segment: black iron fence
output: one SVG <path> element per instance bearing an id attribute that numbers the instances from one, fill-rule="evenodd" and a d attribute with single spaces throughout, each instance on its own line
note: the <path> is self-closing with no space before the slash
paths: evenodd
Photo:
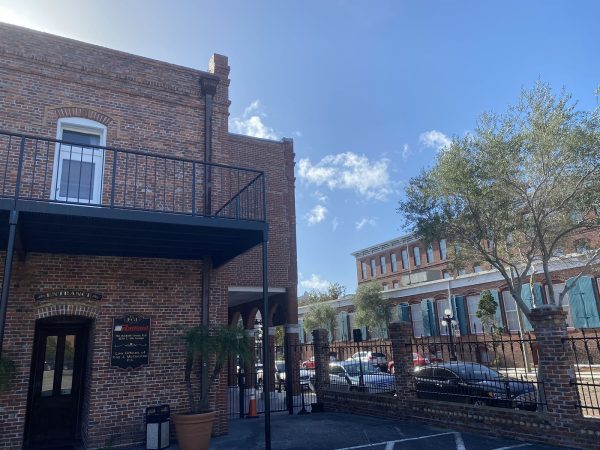
<path id="1" fill-rule="evenodd" d="M 591 417 L 600 418 L 600 337 L 597 330 L 589 331 L 581 330 L 581 334 L 570 336 L 566 339 L 566 343 L 570 351 L 573 351 L 574 361 L 574 376 L 572 379 L 572 383 L 577 386 L 579 401 L 578 406 L 581 410 L 584 416 Z"/>
<path id="2" fill-rule="evenodd" d="M 329 346 L 329 386 L 334 389 L 381 394 L 393 394 L 395 390 L 395 383 L 394 376 L 388 371 L 392 360 L 392 348 L 390 344 L 369 342 L 365 343 L 334 343 Z"/>
<path id="3" fill-rule="evenodd" d="M 121 209 L 263 221 L 265 217 L 264 202 L 264 175 L 260 171 L 162 155 L 149 151 L 138 151 L 95 145 L 85 142 L 71 142 L 4 132 L 0 132 L 0 197 L 18 200 L 29 200 L 58 203 L 74 204 Z M 177 155 L 177 147 L 168 151 Z"/>
<path id="4" fill-rule="evenodd" d="M 414 369 L 414 384 L 417 397 L 421 398 L 536 411 L 545 405 L 544 384 L 538 378 L 537 372 L 538 351 L 535 339 L 529 334 L 519 335 L 489 334 L 483 333 L 462 337 L 450 335 L 430 337 L 414 338 L 412 348 L 412 357 Z"/>
<path id="5" fill-rule="evenodd" d="M 310 412 L 311 404 L 316 402 L 316 395 L 314 389 L 314 368 L 302 368 L 302 363 L 310 359 L 313 353 L 312 345 L 308 344 L 277 346 L 271 348 L 271 359 L 273 363 L 270 386 L 265 386 L 265 368 L 262 363 L 262 347 L 257 345 L 254 352 L 256 356 L 255 361 L 235 368 L 229 382 L 229 417 L 247 418 L 252 412 L 251 400 L 254 404 L 257 414 L 264 414 L 265 397 L 269 395 L 271 412 L 282 412 L 297 413 L 304 410 Z"/>

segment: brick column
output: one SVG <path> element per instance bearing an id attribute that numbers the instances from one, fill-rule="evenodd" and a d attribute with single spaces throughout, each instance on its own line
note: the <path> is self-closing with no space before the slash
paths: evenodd
<path id="1" fill-rule="evenodd" d="M 394 363 L 394 371 L 397 397 L 400 402 L 405 402 L 415 397 L 413 373 L 414 369 L 412 354 L 412 336 L 413 332 L 411 324 L 406 322 L 393 322 L 388 325 L 389 334 L 391 343 Z"/>
<path id="2" fill-rule="evenodd" d="M 538 380 L 543 381 L 543 391 L 547 405 L 547 412 L 555 429 L 569 429 L 573 421 L 581 417 L 581 410 L 575 406 L 578 401 L 577 386 L 571 384 L 571 380 L 574 376 L 573 367 L 574 360 L 572 351 L 567 341 L 567 329 L 566 320 L 567 314 L 562 308 L 552 305 L 544 305 L 531 310 L 530 320 L 534 328 L 539 351 L 539 359 Z"/>
<path id="3" fill-rule="evenodd" d="M 299 375 L 301 354 L 299 350 L 300 343 L 299 340 L 299 326 L 296 324 L 285 324 L 285 352 L 286 358 L 285 362 L 286 368 L 286 391 L 293 393 L 287 397 L 291 398 L 294 395 L 300 395 L 300 384 Z"/>
<path id="4" fill-rule="evenodd" d="M 329 385 L 329 349 L 328 330 L 323 329 L 312 330 L 315 364 L 315 388 L 317 392 L 317 398 L 319 402 L 322 393 L 322 390 Z"/>
<path id="5" fill-rule="evenodd" d="M 271 367 L 269 367 L 270 374 L 269 379 L 270 379 L 268 389 L 269 392 L 273 392 L 275 389 L 275 360 L 276 356 L 275 345 L 275 341 L 276 327 L 269 327 L 268 329 L 269 335 L 268 339 L 268 343 L 269 359 Z M 263 367 L 263 371 L 268 369 Z"/>

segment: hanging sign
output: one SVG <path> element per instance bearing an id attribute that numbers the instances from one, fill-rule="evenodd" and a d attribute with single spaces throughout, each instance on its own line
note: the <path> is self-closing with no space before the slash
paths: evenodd
<path id="1" fill-rule="evenodd" d="M 135 315 L 128 315 L 123 317 L 113 319 L 111 355 L 111 366 L 123 368 L 135 368 L 149 363 L 149 351 L 151 323 L 150 318 L 145 318 Z"/>
<path id="2" fill-rule="evenodd" d="M 56 290 L 48 292 L 34 294 L 34 301 L 47 301 L 55 299 L 76 299 L 89 300 L 100 301 L 102 298 L 102 294 L 89 291 L 73 289 L 64 289 L 60 290 Z"/>

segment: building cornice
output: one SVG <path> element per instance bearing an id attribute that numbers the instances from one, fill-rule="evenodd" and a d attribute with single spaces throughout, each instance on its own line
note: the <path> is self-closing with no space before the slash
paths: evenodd
<path id="1" fill-rule="evenodd" d="M 386 250 L 419 241 L 419 238 L 413 233 L 409 233 L 411 234 L 404 235 L 385 242 L 353 252 L 350 254 L 356 258 L 360 258 L 373 255 L 382 252 Z"/>

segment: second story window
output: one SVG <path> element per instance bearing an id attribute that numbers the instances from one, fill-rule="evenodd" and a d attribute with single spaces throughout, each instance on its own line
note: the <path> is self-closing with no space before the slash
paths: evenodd
<path id="1" fill-rule="evenodd" d="M 476 265 L 473 267 L 473 271 L 476 273 L 482 272 L 482 270 L 483 270 L 481 265 Z"/>
<path id="2" fill-rule="evenodd" d="M 406 270 L 407 269 L 409 268 L 409 263 L 408 252 L 405 248 L 401 253 L 402 257 L 402 268 Z"/>
<path id="3" fill-rule="evenodd" d="M 451 273 L 450 275 L 449 271 L 445 270 L 446 271 L 442 271 L 442 273 L 443 279 L 447 279 L 451 278 Z"/>
<path id="4" fill-rule="evenodd" d="M 83 118 L 63 118 L 58 120 L 57 133 L 57 139 L 67 143 L 57 143 L 55 149 L 55 158 L 53 172 L 51 200 L 90 204 L 99 204 L 101 199 L 104 159 L 104 150 L 97 147 L 106 145 L 106 127 L 99 123 Z"/>
<path id="5" fill-rule="evenodd" d="M 442 239 L 439 241 L 440 259 L 442 260 L 446 260 L 447 258 L 447 248 L 446 239 Z"/>
<path id="6" fill-rule="evenodd" d="M 381 270 L 381 274 L 384 275 L 385 275 L 387 271 L 386 264 L 385 256 L 381 256 L 380 258 Z"/>
<path id="7" fill-rule="evenodd" d="M 365 262 L 361 262 L 361 265 L 362 279 L 365 280 L 367 279 L 367 265 Z"/>
<path id="8" fill-rule="evenodd" d="M 420 248 L 418 247 L 414 247 L 413 250 L 414 262 L 415 266 L 420 266 L 421 264 Z"/>
<path id="9" fill-rule="evenodd" d="M 430 264 L 434 262 L 434 255 L 433 248 L 432 244 L 429 244 L 428 248 L 427 246 L 426 256 L 427 254 L 427 262 Z"/>
<path id="10" fill-rule="evenodd" d="M 397 272 L 397 262 L 396 255 L 397 254 L 393 253 L 391 255 L 391 260 L 392 272 Z"/>
<path id="11" fill-rule="evenodd" d="M 382 286 L 384 291 L 387 291 L 388 289 L 388 285 L 387 283 L 383 283 Z"/>
<path id="12" fill-rule="evenodd" d="M 371 267 L 371 277 L 374 278 L 376 277 L 376 263 L 374 259 L 371 259 L 370 263 Z"/>

